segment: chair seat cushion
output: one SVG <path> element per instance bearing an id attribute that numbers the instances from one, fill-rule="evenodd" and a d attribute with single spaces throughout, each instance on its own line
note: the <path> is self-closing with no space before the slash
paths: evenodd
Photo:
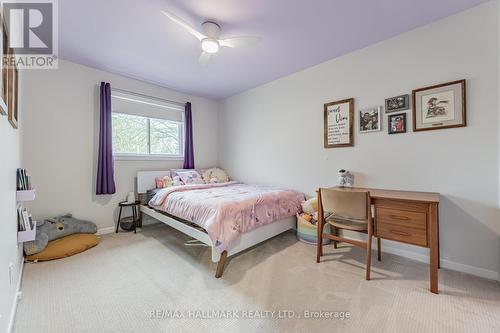
<path id="1" fill-rule="evenodd" d="M 95 246 L 99 243 L 99 237 L 93 234 L 73 234 L 56 240 L 50 241 L 44 250 L 38 253 L 32 255 L 26 256 L 26 260 L 31 261 L 44 261 L 63 258 L 77 254 Z"/>
<path id="2" fill-rule="evenodd" d="M 341 216 L 333 214 L 332 214 L 326 218 L 326 222 L 331 225 L 338 228 L 356 231 L 364 231 L 368 229 L 368 222 L 365 220 L 359 220 Z"/>

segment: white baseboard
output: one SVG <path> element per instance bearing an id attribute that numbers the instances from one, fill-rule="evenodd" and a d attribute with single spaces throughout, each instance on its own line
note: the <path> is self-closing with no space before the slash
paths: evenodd
<path id="1" fill-rule="evenodd" d="M 97 234 L 98 235 L 102 235 L 111 233 L 115 232 L 115 227 L 104 227 L 106 228 L 102 228 L 98 229 Z"/>
<path id="2" fill-rule="evenodd" d="M 480 277 L 492 280 L 496 280 L 500 282 L 500 273 L 498 272 L 464 264 L 445 259 L 441 259 L 441 267 L 444 268 L 469 274 Z M 382 247 L 382 253 L 386 252 L 392 254 L 402 256 L 414 260 L 425 263 L 429 264 L 429 256 L 424 254 L 418 253 L 412 251 L 408 251 L 400 248 L 396 248 L 389 245 L 383 244 Z M 374 248 L 376 250 L 376 243 Z"/>
<path id="3" fill-rule="evenodd" d="M 7 329 L 7 333 L 11 333 L 13 328 L 16 314 L 17 307 L 20 295 L 21 295 L 21 285 L 24 266 L 24 259 L 23 257 L 21 262 L 19 271 L 17 284 L 15 293 L 11 312 L 9 320 L 8 328 Z"/>
<path id="4" fill-rule="evenodd" d="M 464 264 L 441 258 L 440 262 L 442 268 L 444 268 L 460 272 L 472 275 L 491 280 L 500 281 L 500 272 Z M 390 241 L 382 240 L 382 254 L 385 252 L 428 264 L 429 264 L 429 249 L 425 249 L 425 253 L 421 253 L 409 250 L 398 246 L 393 246 L 398 243 Z M 344 237 L 359 240 L 364 240 L 367 238 L 360 238 L 351 232 L 350 234 L 343 234 Z M 376 251 L 376 241 L 374 241 L 372 247 Z"/>

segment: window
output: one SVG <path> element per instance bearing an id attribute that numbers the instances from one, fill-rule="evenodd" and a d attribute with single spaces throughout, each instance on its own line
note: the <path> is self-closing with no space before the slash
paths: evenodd
<path id="1" fill-rule="evenodd" d="M 112 91 L 112 129 L 113 153 L 116 159 L 183 159 L 184 109 L 178 105 L 154 98 L 138 95 Z"/>

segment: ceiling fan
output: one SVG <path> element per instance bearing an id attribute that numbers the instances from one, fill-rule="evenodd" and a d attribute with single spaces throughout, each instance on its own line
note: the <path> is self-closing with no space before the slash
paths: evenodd
<path id="1" fill-rule="evenodd" d="M 213 54 L 217 53 L 222 47 L 236 48 L 255 44 L 261 39 L 258 37 L 248 36 L 244 36 L 225 39 L 219 39 L 221 28 L 215 21 L 206 21 L 202 23 L 202 32 L 197 31 L 187 23 L 175 15 L 167 11 L 161 10 L 162 13 L 172 21 L 185 29 L 194 36 L 201 42 L 201 46 L 202 52 L 199 58 L 200 64 L 205 65 L 209 62 Z"/>

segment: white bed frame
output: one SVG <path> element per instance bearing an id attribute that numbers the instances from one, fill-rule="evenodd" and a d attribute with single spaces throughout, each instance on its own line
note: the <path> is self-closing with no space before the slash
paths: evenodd
<path id="1" fill-rule="evenodd" d="M 219 279 L 222 275 L 226 258 L 234 255 L 266 240 L 282 233 L 288 230 L 296 228 L 296 218 L 295 216 L 271 223 L 242 234 L 228 249 L 220 254 L 217 252 L 211 240 L 206 232 L 191 226 L 182 221 L 151 208 L 145 205 L 141 205 L 141 212 L 174 228 L 193 238 L 198 240 L 211 248 L 212 258 L 212 262 L 218 263 L 215 277 Z M 155 178 L 168 175 L 170 171 L 139 171 L 137 174 L 137 191 L 140 195 L 145 193 L 150 189 L 155 188 Z"/>

